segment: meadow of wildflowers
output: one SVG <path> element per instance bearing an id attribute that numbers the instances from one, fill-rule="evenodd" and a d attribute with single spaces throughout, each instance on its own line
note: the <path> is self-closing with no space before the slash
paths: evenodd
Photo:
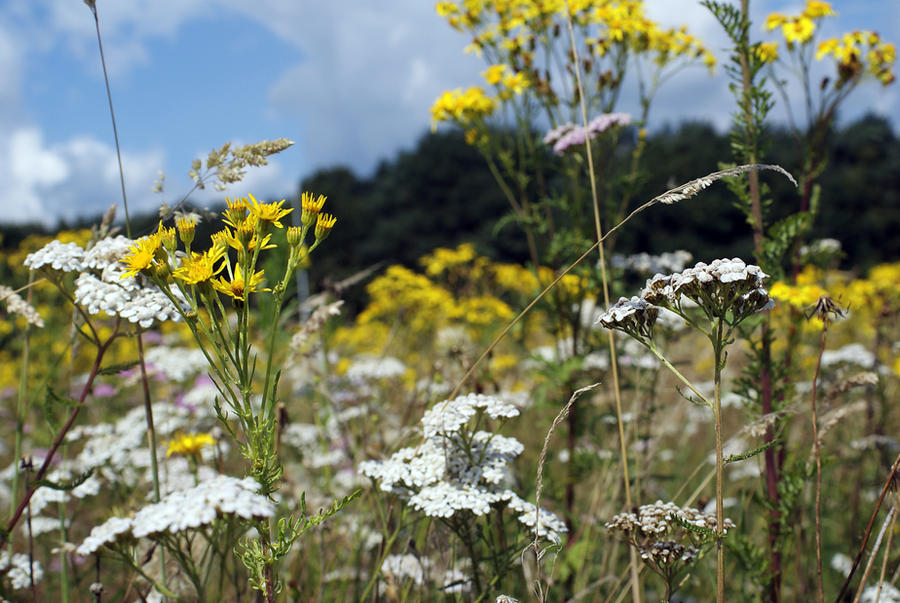
<path id="1" fill-rule="evenodd" d="M 31 236 L 0 260 L 0 405 L 7 418 L 2 427 L 0 595 L 4 600 L 224 601 L 525 601 L 900 601 L 900 440 L 900 263 L 887 260 L 863 272 L 842 267 L 840 238 L 812 240 L 811 227 L 827 195 L 817 181 L 829 167 L 822 146 L 839 108 L 858 87 L 892 85 L 895 46 L 872 30 L 821 40 L 821 20 L 839 18 L 827 2 L 808 0 L 799 14 L 771 14 L 762 25 L 749 22 L 747 3 L 704 2 L 734 44 L 724 70 L 735 96 L 732 151 L 715 170 L 645 199 L 636 196 L 647 166 L 642 158 L 655 93 L 682 68 L 714 68 L 715 56 L 687 28 L 665 29 L 650 19 L 638 0 L 461 0 L 437 2 L 436 11 L 486 63 L 483 85 L 446 91 L 430 107 L 435 127 L 458 127 L 485 159 L 511 210 L 500 226 L 514 227 L 527 244 L 526 263 L 498 262 L 468 243 L 431 250 L 416 266 L 386 265 L 367 277 L 365 306 L 351 316 L 336 286 L 306 297 L 296 294 L 297 275 L 329 250 L 329 234 L 342 226 L 341 202 L 320 190 L 277 201 L 224 197 L 222 211 L 195 213 L 182 203 L 162 207 L 154 229 L 137 233 L 111 211 L 94 228 Z M 659 205 L 699 204 L 710 186 L 728 187 L 753 236 L 753 257 L 698 257 L 677 248 L 660 255 L 619 250 L 616 235 Z M 194 187 L 223 189 L 292 143 L 282 139 L 241 146 L 224 145 L 190 166 Z M 765 127 L 772 107 L 801 89 L 806 113 L 791 122 L 803 163 L 797 174 L 767 163 Z M 641 113 L 631 116 L 617 107 L 626 73 L 640 81 Z M 775 178 L 796 186 L 794 207 L 773 211 L 769 196 Z M 826 62 L 831 76 L 810 82 L 814 62 Z"/>

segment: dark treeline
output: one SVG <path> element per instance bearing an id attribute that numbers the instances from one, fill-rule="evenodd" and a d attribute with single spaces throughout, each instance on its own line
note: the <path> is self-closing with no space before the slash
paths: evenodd
<path id="1" fill-rule="evenodd" d="M 510 210 L 480 154 L 464 142 L 462 133 L 450 131 L 424 135 L 415 148 L 380 164 L 371 177 L 360 177 L 345 166 L 321 170 L 304 179 L 300 189 L 329 195 L 328 210 L 339 217 L 329 241 L 315 257 L 312 280 L 339 279 L 379 262 L 414 265 L 419 257 L 438 246 L 453 246 L 465 241 L 473 241 L 480 252 L 505 261 L 525 261 L 526 255 L 522 233 L 512 222 L 497 231 L 496 224 Z M 821 178 L 821 207 L 812 236 L 838 238 L 845 248 L 844 268 L 863 268 L 900 257 L 900 147 L 890 124 L 881 118 L 868 116 L 834 132 L 829 136 L 829 166 Z M 750 257 L 750 231 L 726 187 L 718 183 L 696 198 L 671 206 L 657 206 L 639 216 L 623 229 L 616 245 L 619 252 L 660 252 L 686 248 L 698 261 L 736 255 Z M 728 137 L 701 123 L 686 123 L 651 136 L 645 152 L 642 190 L 634 202 L 635 206 L 673 186 L 718 169 L 719 162 L 731 158 Z M 770 132 L 771 148 L 765 160 L 796 172 L 801 161 L 795 140 L 787 130 L 777 129 Z M 763 176 L 773 189 L 773 215 L 795 211 L 798 197 L 786 181 L 776 176 Z M 30 232 L 54 232 L 36 226 L 0 225 L 3 248 L 15 247 Z M 157 217 L 148 215 L 135 218 L 135 233 L 151 230 Z M 99 217 L 62 225 L 71 228 L 95 224 Z"/>

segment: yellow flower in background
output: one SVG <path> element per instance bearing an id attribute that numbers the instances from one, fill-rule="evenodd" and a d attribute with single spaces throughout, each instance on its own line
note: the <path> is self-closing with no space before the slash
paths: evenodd
<path id="1" fill-rule="evenodd" d="M 809 41 L 812 37 L 815 30 L 815 24 L 811 19 L 804 17 L 786 22 L 782 27 L 783 34 L 788 44 L 798 43 L 803 44 Z"/>
<path id="2" fill-rule="evenodd" d="M 215 265 L 223 256 L 225 252 L 219 252 L 216 246 L 202 253 L 192 252 L 189 258 L 185 258 L 181 266 L 173 272 L 173 276 L 187 284 L 194 285 L 210 281 L 213 277 L 224 269 L 225 262 L 220 263 L 217 269 Z"/>
<path id="3" fill-rule="evenodd" d="M 445 92 L 437 99 L 431 108 L 432 122 L 433 126 L 440 122 L 457 122 L 461 124 L 466 124 L 474 120 L 489 116 L 496 110 L 497 102 L 494 98 L 487 96 L 481 87 L 471 87 L 464 92 L 459 89 Z"/>
<path id="4" fill-rule="evenodd" d="M 420 263 L 424 266 L 426 274 L 432 277 L 437 276 L 458 266 L 466 264 L 472 261 L 476 256 L 475 249 L 471 243 L 464 243 L 459 245 L 456 249 L 438 248 L 431 253 L 424 256 L 420 259 Z"/>
<path id="5" fill-rule="evenodd" d="M 174 438 L 168 444 L 166 455 L 168 457 L 174 454 L 186 456 L 197 456 L 204 447 L 209 446 L 213 446 L 217 443 L 210 433 L 202 433 L 192 434 L 176 434 Z"/>
<path id="6" fill-rule="evenodd" d="M 763 63 L 771 63 L 778 59 L 778 42 L 766 42 L 758 44 L 754 49 L 754 52 L 758 59 Z"/>
<path id="7" fill-rule="evenodd" d="M 805 309 L 816 303 L 819 298 L 827 293 L 820 286 L 813 284 L 805 284 L 791 285 L 781 281 L 777 281 L 769 289 L 769 295 L 779 301 L 799 309 Z"/>
<path id="8" fill-rule="evenodd" d="M 250 293 L 262 291 L 269 291 L 269 289 L 258 289 L 264 278 L 264 271 L 261 270 L 252 275 L 248 282 L 244 277 L 240 265 L 237 265 L 233 276 L 230 281 L 222 277 L 212 281 L 213 287 L 218 291 L 233 298 L 238 301 L 246 301 L 246 296 Z"/>
<path id="9" fill-rule="evenodd" d="M 802 14 L 809 19 L 816 19 L 828 16 L 834 16 L 837 14 L 832 8 L 830 3 L 816 0 L 808 0 Z"/>
<path id="10" fill-rule="evenodd" d="M 249 196 L 250 204 L 248 208 L 249 214 L 255 218 L 261 224 L 272 224 L 278 228 L 284 227 L 280 220 L 291 212 L 293 208 L 282 209 L 282 207 L 286 200 L 282 200 L 276 203 L 266 203 L 260 204 L 251 193 Z"/>
<path id="11" fill-rule="evenodd" d="M 505 64 L 490 65 L 487 70 L 481 73 L 487 83 L 491 85 L 496 85 L 500 83 L 507 68 Z"/>

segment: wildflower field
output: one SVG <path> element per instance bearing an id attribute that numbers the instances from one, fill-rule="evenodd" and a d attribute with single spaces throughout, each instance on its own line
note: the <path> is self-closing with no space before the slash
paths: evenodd
<path id="1" fill-rule="evenodd" d="M 509 210 L 493 227 L 520 242 L 521 262 L 498 259 L 472 242 L 432 249 L 411 265 L 390 260 L 306 287 L 320 258 L 366 241 L 340 239 L 343 201 L 329 190 L 306 190 L 284 200 L 229 196 L 226 188 L 293 144 L 287 139 L 221 146 L 189 167 L 194 186 L 180 201 L 163 204 L 147 229 L 131 218 L 125 198 L 89 228 L 28 235 L 0 255 L 0 506 L 0 598 L 11 601 L 900 601 L 900 261 L 892 256 L 864 268 L 846 262 L 841 240 L 853 230 L 813 237 L 817 219 L 835 199 L 820 183 L 830 168 L 826 145 L 840 108 L 872 88 L 894 84 L 895 46 L 875 30 L 821 36 L 824 20 L 841 18 L 827 1 L 808 0 L 795 11 L 750 22 L 747 2 L 704 1 L 732 43 L 723 61 L 686 27 L 672 29 L 653 22 L 639 0 L 458 0 L 437 2 L 435 12 L 485 64 L 482 79 L 442 93 L 430 108 L 434 129 L 457 129 L 487 167 Z M 656 94 L 687 68 L 730 80 L 733 98 L 730 152 L 712 166 L 644 197 L 648 173 L 667 169 L 645 158 Z M 677 249 L 654 255 L 621 243 L 626 232 L 656 212 L 702 203 L 710 188 L 725 191 L 753 245 L 747 256 L 708 256 Z M 797 168 L 771 162 L 771 113 L 780 103 L 802 108 L 789 116 Z M 626 76 L 639 82 L 641 113 L 624 113 L 619 102 Z M 191 193 L 210 187 L 222 192 L 221 207 L 208 212 L 191 204 Z M 103 21 L 93 0 L 86 0 L 101 35 Z"/>

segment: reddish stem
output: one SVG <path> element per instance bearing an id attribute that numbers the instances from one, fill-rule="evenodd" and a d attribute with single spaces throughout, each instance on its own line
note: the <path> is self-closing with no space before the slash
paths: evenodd
<path id="1" fill-rule="evenodd" d="M 56 452 L 74 423 L 99 371 L 102 359 L 109 345 L 115 337 L 115 333 L 107 341 L 99 345 L 96 357 L 88 378 L 78 399 L 76 405 L 71 412 L 67 421 L 56 437 L 34 480 L 34 484 L 28 488 L 22 500 L 5 528 L 5 534 L 11 533 L 27 507 L 32 497 L 48 470 Z M 3 538 L 0 542 L 0 550 L 6 547 L 8 541 Z"/>

